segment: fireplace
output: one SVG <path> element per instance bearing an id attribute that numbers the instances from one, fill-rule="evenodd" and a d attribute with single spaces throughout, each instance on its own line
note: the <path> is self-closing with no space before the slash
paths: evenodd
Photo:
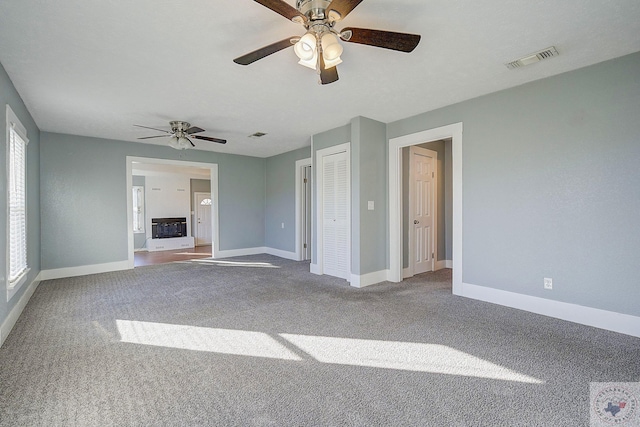
<path id="1" fill-rule="evenodd" d="M 187 236 L 187 224 L 186 217 L 176 217 L 172 218 L 152 218 L 152 238 L 157 239 L 181 237 Z"/>

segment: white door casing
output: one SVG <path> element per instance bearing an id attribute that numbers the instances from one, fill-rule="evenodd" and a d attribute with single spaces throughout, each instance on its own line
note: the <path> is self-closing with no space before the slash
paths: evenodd
<path id="1" fill-rule="evenodd" d="M 295 205 L 295 226 L 296 258 L 299 261 L 311 258 L 311 234 L 305 239 L 305 228 L 307 228 L 305 224 L 305 211 L 306 205 L 305 198 L 308 197 L 311 203 L 311 180 L 308 176 L 308 182 L 304 183 L 306 167 L 311 167 L 311 158 L 295 161 L 295 174 L 296 178 L 295 185 L 295 196 L 296 200 Z M 311 206 L 309 206 L 308 219 L 308 228 L 311 228 Z M 304 245 L 306 239 L 309 258 L 306 258 Z M 308 187 L 308 195 L 304 193 Z"/>
<path id="2" fill-rule="evenodd" d="M 437 201 L 436 192 L 437 152 L 419 147 L 411 146 L 410 151 L 409 212 L 409 266 L 414 275 L 435 270 L 436 240 L 437 236 L 436 223 Z"/>
<path id="3" fill-rule="evenodd" d="M 316 174 L 317 222 L 316 226 L 317 268 L 316 273 L 330 275 L 350 281 L 351 274 L 350 185 L 350 144 L 347 143 L 316 151 Z"/>
<path id="4" fill-rule="evenodd" d="M 195 192 L 194 194 L 195 210 L 195 218 L 196 224 L 195 231 L 195 245 L 198 246 L 210 245 L 212 242 L 211 222 L 212 204 L 211 193 Z"/>

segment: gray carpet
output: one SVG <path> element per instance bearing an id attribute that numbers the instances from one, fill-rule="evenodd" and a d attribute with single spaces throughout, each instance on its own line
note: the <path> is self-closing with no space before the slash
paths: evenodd
<path id="1" fill-rule="evenodd" d="M 640 339 L 621 335 L 451 295 L 451 270 L 417 276 L 400 284 L 385 283 L 360 290 L 348 287 L 345 281 L 308 274 L 309 265 L 266 255 L 211 262 L 204 261 L 141 267 L 134 270 L 42 282 L 0 350 L 0 426 L 148 426 L 208 425 L 223 426 L 581 426 L 589 424 L 589 381 L 640 381 Z"/>

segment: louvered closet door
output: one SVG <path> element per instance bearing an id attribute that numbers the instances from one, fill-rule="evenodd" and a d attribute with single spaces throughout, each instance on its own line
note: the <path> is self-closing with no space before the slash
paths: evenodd
<path id="1" fill-rule="evenodd" d="M 349 182 L 347 166 L 347 156 L 346 152 L 323 156 L 323 273 L 329 275 L 350 280 L 350 263 L 348 227 L 348 213 L 349 193 L 348 188 Z"/>

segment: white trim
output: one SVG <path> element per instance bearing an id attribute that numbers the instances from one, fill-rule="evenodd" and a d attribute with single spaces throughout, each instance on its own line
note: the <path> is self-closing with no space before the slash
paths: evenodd
<path id="1" fill-rule="evenodd" d="M 386 281 L 388 276 L 388 270 L 382 270 L 374 272 L 361 275 L 351 274 L 350 286 L 358 288 L 362 288 L 368 286 L 380 283 Z"/>
<path id="2" fill-rule="evenodd" d="M 27 135 L 27 131 L 17 116 L 8 104 L 6 104 L 6 115 L 7 131 L 7 135 L 9 130 L 9 124 L 13 128 L 16 133 L 23 139 L 27 146 L 29 142 Z M 9 141 L 7 137 L 7 144 Z"/>
<path id="3" fill-rule="evenodd" d="M 446 260 L 445 263 L 445 268 L 453 269 L 453 261 L 451 260 Z"/>
<path id="4" fill-rule="evenodd" d="M 345 152 L 347 159 L 347 177 L 348 181 L 347 198 L 347 227 L 348 244 L 347 251 L 349 255 L 347 275 L 351 275 L 352 268 L 351 255 L 351 173 L 351 161 L 350 148 L 351 142 L 344 143 L 319 150 L 315 154 L 316 163 L 315 168 L 316 208 L 316 240 L 315 244 L 316 250 L 316 264 L 319 272 L 315 274 L 324 274 L 323 247 L 323 205 L 322 201 L 323 193 L 323 170 L 322 166 L 323 158 L 327 156 Z"/>
<path id="5" fill-rule="evenodd" d="M 88 265 L 82 266 L 61 268 L 45 270 L 40 271 L 40 280 L 48 280 L 80 276 L 125 270 L 132 269 L 133 267 L 129 265 L 128 259 L 124 261 L 120 261 L 101 264 Z"/>
<path id="6" fill-rule="evenodd" d="M 300 261 L 296 252 L 285 251 L 283 250 L 267 247 L 264 248 L 264 253 L 280 257 L 281 258 L 297 261 Z"/>
<path id="7" fill-rule="evenodd" d="M 211 258 L 216 259 L 234 257 L 261 254 L 266 253 L 266 247 L 255 247 L 253 248 L 247 248 L 227 250 L 221 250 L 217 251 L 216 255 Z"/>
<path id="8" fill-rule="evenodd" d="M 132 194 L 132 171 L 134 162 L 140 163 L 170 165 L 174 165 L 210 169 L 210 189 L 212 201 L 212 210 L 211 214 L 212 224 L 212 257 L 217 258 L 222 257 L 218 255 L 219 249 L 219 220 L 218 163 L 207 163 L 140 157 L 126 156 L 126 176 L 127 194 Z M 129 269 L 134 267 L 134 234 L 131 226 L 132 222 L 132 201 L 130 195 L 127 198 L 127 218 L 128 240 L 128 257 Z"/>
<path id="9" fill-rule="evenodd" d="M 439 260 L 434 262 L 434 271 L 437 271 L 442 269 L 447 268 L 446 265 L 447 261 L 445 260 Z"/>
<path id="10" fill-rule="evenodd" d="M 2 323 L 0 326 L 0 347 L 4 342 L 4 341 L 15 325 L 18 319 L 35 291 L 40 283 L 41 279 L 39 274 L 29 285 L 21 297 Z"/>
<path id="11" fill-rule="evenodd" d="M 408 268 L 403 268 L 403 279 L 413 277 L 413 269 L 410 267 L 406 267 Z M 389 272 L 389 277 L 391 277 L 390 274 L 390 270 L 388 270 Z"/>
<path id="12" fill-rule="evenodd" d="M 303 254 L 304 251 L 302 239 L 302 206 L 305 202 L 303 194 L 304 167 L 311 166 L 312 164 L 311 158 L 295 161 L 295 253 L 296 257 L 295 260 L 302 261 L 304 257 Z"/>
<path id="13" fill-rule="evenodd" d="M 465 297 L 505 306 L 572 322 L 620 333 L 633 336 L 640 337 L 640 317 L 573 304 L 496 289 L 463 283 L 461 295 Z"/>
<path id="14" fill-rule="evenodd" d="M 400 282 L 403 274 L 402 261 L 402 181 L 401 177 L 402 165 L 402 157 L 400 153 L 400 148 L 426 142 L 450 138 L 452 139 L 453 196 L 453 286 L 452 293 L 459 296 L 462 292 L 462 205 L 462 142 L 463 126 L 461 122 L 450 125 L 390 139 L 389 144 L 389 198 L 388 202 L 389 224 L 389 259 L 390 263 L 389 276 L 389 281 Z"/>
<path id="15" fill-rule="evenodd" d="M 311 263 L 310 266 L 310 273 L 318 275 L 322 275 L 322 273 L 318 265 L 313 263 Z"/>

